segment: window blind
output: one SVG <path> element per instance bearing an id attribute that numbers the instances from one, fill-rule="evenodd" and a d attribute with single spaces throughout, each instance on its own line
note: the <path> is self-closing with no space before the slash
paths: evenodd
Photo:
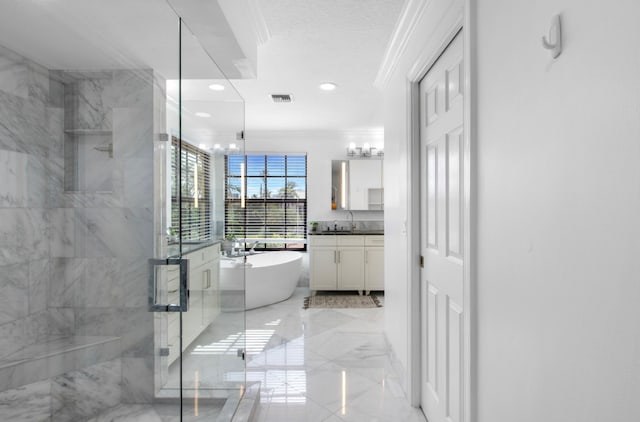
<path id="1" fill-rule="evenodd" d="M 226 183 L 225 208 L 225 235 L 241 238 L 262 238 L 273 239 L 273 242 L 263 243 L 256 248 L 272 250 L 283 249 L 306 250 L 306 243 L 302 242 L 298 243 L 282 242 L 286 239 L 306 239 L 307 215 L 307 162 L 306 155 L 288 154 L 290 155 L 226 155 L 225 160 Z M 246 200 L 244 209 L 241 201 L 242 183 L 245 183 Z M 245 176 L 243 181 L 242 174 L 245 168 Z"/>
<path id="2" fill-rule="evenodd" d="M 172 202 L 171 211 L 171 226 L 176 230 L 181 229 L 180 236 L 183 241 L 202 241 L 211 239 L 211 161 L 208 153 L 188 143 L 173 137 L 171 147 L 171 198 Z M 177 168 L 180 161 L 181 169 Z M 180 214 L 180 204 L 182 212 Z"/>

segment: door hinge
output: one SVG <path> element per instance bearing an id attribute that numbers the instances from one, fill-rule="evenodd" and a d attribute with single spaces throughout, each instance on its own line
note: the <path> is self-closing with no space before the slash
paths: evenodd
<path id="1" fill-rule="evenodd" d="M 237 132 L 236 137 L 237 140 L 244 140 L 245 138 L 244 131 L 239 131 L 241 132 Z"/>
<path id="2" fill-rule="evenodd" d="M 419 261 L 420 267 L 423 268 L 424 268 L 424 256 L 421 255 Z"/>
<path id="3" fill-rule="evenodd" d="M 170 352 L 170 351 L 169 347 L 159 348 L 159 356 L 169 356 Z"/>

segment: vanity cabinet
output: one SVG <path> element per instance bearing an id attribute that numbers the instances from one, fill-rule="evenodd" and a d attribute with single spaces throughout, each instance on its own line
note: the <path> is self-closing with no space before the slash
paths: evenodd
<path id="1" fill-rule="evenodd" d="M 380 291 L 384 290 L 384 236 L 380 235 L 376 235 L 374 236 L 366 236 L 365 241 L 365 286 L 366 294 L 369 294 L 371 290 Z"/>
<path id="2" fill-rule="evenodd" d="M 357 290 L 361 295 L 364 290 L 383 290 L 383 271 L 376 273 L 383 264 L 383 247 L 380 243 L 381 236 L 329 235 L 321 235 L 319 236 L 310 236 L 310 287 L 313 293 L 319 290 Z M 368 238 L 376 238 L 375 241 Z"/>
<path id="3" fill-rule="evenodd" d="M 364 236 L 341 236 L 329 235 L 327 236 L 311 236 L 310 241 L 311 252 L 310 259 L 311 287 L 312 291 L 323 290 L 358 290 L 360 294 L 364 289 Z"/>
<path id="4" fill-rule="evenodd" d="M 311 238 L 310 253 L 310 286 L 313 291 L 320 290 L 337 290 L 337 252 L 335 242 L 324 242 L 324 240 L 332 240 L 334 239 L 316 238 Z"/>
<path id="5" fill-rule="evenodd" d="M 337 290 L 357 290 L 361 295 L 364 288 L 365 283 L 364 270 L 364 249 L 360 246 L 338 246 L 336 251 L 337 253 Z M 338 238 L 339 245 L 342 239 Z"/>
<path id="6" fill-rule="evenodd" d="M 213 322 L 220 312 L 220 291 L 219 287 L 220 259 L 220 245 L 216 244 L 182 255 L 188 262 L 188 286 L 189 296 L 187 312 L 183 313 L 182 340 L 182 347 L 183 351 Z M 179 357 L 180 332 L 180 313 L 168 313 L 168 330 L 169 365 Z M 168 270 L 168 293 L 170 303 L 179 303 L 179 276 L 177 267 Z"/>

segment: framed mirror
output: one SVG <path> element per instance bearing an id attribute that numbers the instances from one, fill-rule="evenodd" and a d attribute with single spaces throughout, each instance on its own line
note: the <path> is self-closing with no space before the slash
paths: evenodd
<path id="1" fill-rule="evenodd" d="M 333 210 L 380 211 L 384 209 L 383 166 L 383 161 L 375 159 L 358 159 L 348 160 L 332 160 L 332 177 L 331 206 Z"/>

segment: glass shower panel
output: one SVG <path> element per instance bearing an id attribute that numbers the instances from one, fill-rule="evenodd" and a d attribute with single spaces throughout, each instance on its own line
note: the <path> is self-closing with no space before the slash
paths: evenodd
<path id="1" fill-rule="evenodd" d="M 0 285 L 5 286 L 0 305 L 0 420 L 87 421 L 98 417 L 108 420 L 140 411 L 179 419 L 179 405 L 156 406 L 155 362 L 161 351 L 154 342 L 156 315 L 148 309 L 149 259 L 160 256 L 166 228 L 159 224 L 162 208 L 156 177 L 156 153 L 166 145 L 166 80 L 179 77 L 179 19 L 167 3 L 147 2 L 133 11 L 129 2 L 46 2 L 27 0 L 0 5 L 0 132 Z M 148 37 L 140 36 L 143 27 Z"/>
<path id="2" fill-rule="evenodd" d="M 244 272 L 236 290 L 242 306 L 235 307 L 225 304 L 219 251 L 224 223 L 224 153 L 242 153 L 242 140 L 235 141 L 237 150 L 214 145 L 228 145 L 243 128 L 243 103 L 167 2 L 151 1 L 130 2 L 122 0 L 106 2 L 23 0 L 0 6 L 0 232 L 0 404 L 0 420 L 84 421 L 117 419 L 178 421 L 223 414 L 224 406 L 233 410 L 244 387 L 244 364 L 236 349 L 244 349 Z M 188 310 L 180 313 L 174 305 L 180 304 L 180 263 L 190 281 Z M 201 93 L 216 94 L 207 87 L 215 82 L 228 85 L 223 97 L 197 98 Z M 212 119 L 196 115 L 198 101 L 208 102 Z M 152 301 L 173 312 L 150 312 Z M 149 265 L 158 260 L 169 265 Z"/>
<path id="3" fill-rule="evenodd" d="M 224 156 L 230 154 L 244 154 L 244 102 L 184 21 L 181 28 L 181 67 L 180 80 L 168 82 L 168 96 L 178 97 L 180 120 L 179 136 L 172 139 L 174 160 L 180 162 L 180 173 L 173 179 L 175 190 L 172 194 L 181 198 L 179 202 L 173 200 L 171 211 L 172 225 L 180 228 L 178 233 L 181 256 L 189 261 L 189 309 L 181 315 L 182 338 L 181 375 L 184 410 L 195 417 L 210 405 L 224 402 L 228 411 L 237 405 L 245 386 L 244 358 L 245 342 L 244 297 L 244 266 L 234 268 L 233 281 L 229 281 L 229 261 L 221 256 L 221 247 L 224 240 Z M 177 372 L 170 369 L 170 377 Z"/>

